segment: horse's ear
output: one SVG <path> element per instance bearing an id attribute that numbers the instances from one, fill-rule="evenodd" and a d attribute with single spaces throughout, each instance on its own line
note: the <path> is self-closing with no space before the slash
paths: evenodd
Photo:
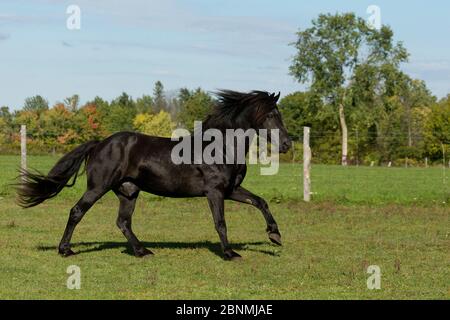
<path id="1" fill-rule="evenodd" d="M 280 95 L 280 92 L 278 92 L 278 93 L 275 97 L 275 93 L 272 94 L 272 96 L 274 100 L 275 103 L 277 103 L 279 99 Z"/>

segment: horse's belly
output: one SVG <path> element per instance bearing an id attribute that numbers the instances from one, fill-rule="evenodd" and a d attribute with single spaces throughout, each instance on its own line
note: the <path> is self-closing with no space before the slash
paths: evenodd
<path id="1" fill-rule="evenodd" d="M 143 168 L 140 172 L 140 176 L 139 181 L 137 181 L 138 186 L 141 190 L 161 196 L 174 197 L 196 197 L 204 195 L 204 187 L 203 180 L 199 174 L 194 170 L 190 168 L 180 168 L 175 166 L 167 167 L 161 166 L 157 168 Z"/>

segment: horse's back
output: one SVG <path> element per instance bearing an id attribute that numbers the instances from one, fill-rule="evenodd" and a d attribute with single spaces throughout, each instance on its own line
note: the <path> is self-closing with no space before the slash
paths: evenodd
<path id="1" fill-rule="evenodd" d="M 137 185 L 142 190 L 159 195 L 175 197 L 198 196 L 203 195 L 203 184 L 202 175 L 194 165 L 184 164 L 178 165 L 173 162 L 171 157 L 173 148 L 178 142 L 169 138 L 153 136 L 132 132 L 119 132 L 107 138 L 98 144 L 89 160 L 88 167 L 88 180 L 100 182 L 100 178 L 105 180 L 101 183 L 116 186 L 126 182 L 131 182 Z"/>

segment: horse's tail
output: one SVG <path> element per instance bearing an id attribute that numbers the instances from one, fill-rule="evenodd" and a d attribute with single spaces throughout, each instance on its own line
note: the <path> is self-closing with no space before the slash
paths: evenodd
<path id="1" fill-rule="evenodd" d="M 57 195 L 65 186 L 70 187 L 75 184 L 79 169 L 83 163 L 87 161 L 92 150 L 100 142 L 96 141 L 91 141 L 79 146 L 62 157 L 50 171 L 47 176 L 37 171 L 33 172 L 25 170 L 20 170 L 20 177 L 21 181 L 17 185 L 18 203 L 21 207 L 26 208 L 36 206 L 44 201 Z M 68 184 L 72 176 L 74 176 L 72 183 Z"/>

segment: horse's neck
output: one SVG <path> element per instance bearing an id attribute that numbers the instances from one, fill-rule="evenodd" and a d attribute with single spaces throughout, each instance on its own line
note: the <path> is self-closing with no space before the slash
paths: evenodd
<path id="1" fill-rule="evenodd" d="M 245 132 L 252 128 L 235 127 L 237 128 L 222 128 L 210 125 L 207 120 L 206 122 L 202 122 L 202 134 L 204 134 L 206 130 L 211 129 L 215 129 L 220 131 L 222 135 L 222 139 L 224 147 L 224 154 L 226 154 L 227 142 L 227 130 L 242 130 Z M 244 148 L 245 152 L 245 156 L 247 156 L 250 149 L 251 143 L 251 141 L 246 141 L 249 139 L 245 139 L 245 144 Z M 237 146 L 234 142 L 235 148 L 234 157 L 235 162 L 237 159 Z M 211 142 L 203 142 L 203 149 Z M 252 139 L 255 138 L 254 136 Z"/>

